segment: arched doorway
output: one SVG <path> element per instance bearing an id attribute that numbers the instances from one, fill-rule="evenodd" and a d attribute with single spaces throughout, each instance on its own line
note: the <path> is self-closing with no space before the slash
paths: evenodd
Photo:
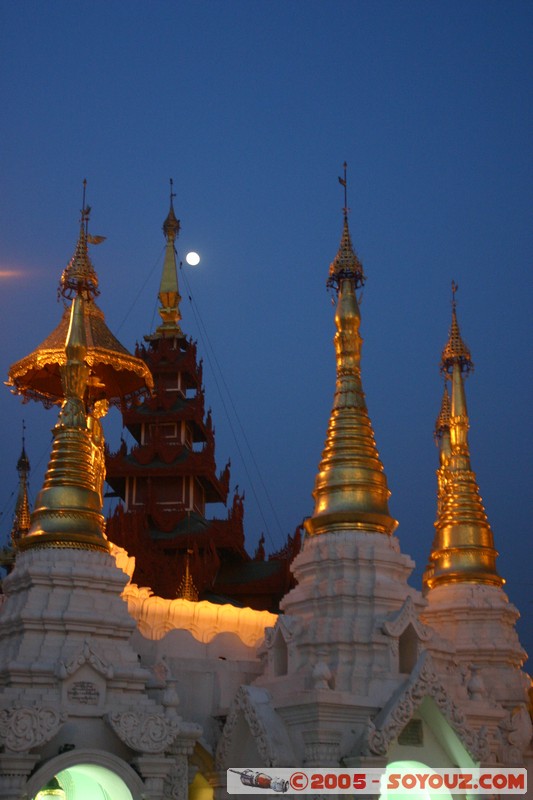
<path id="1" fill-rule="evenodd" d="M 142 780 L 130 765 L 115 755 L 94 750 L 74 750 L 60 755 L 42 766 L 29 780 L 27 786 L 27 796 L 34 800 L 140 800 L 145 788 Z"/>
<path id="2" fill-rule="evenodd" d="M 77 764 L 59 772 L 54 776 L 54 780 L 49 782 L 35 795 L 35 800 L 75 800 L 135 800 L 124 782 L 118 775 L 103 767 L 93 764 Z"/>

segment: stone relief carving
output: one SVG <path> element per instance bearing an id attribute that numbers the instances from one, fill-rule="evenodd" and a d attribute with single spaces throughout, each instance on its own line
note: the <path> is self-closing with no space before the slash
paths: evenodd
<path id="1" fill-rule="evenodd" d="M 385 756 L 390 746 L 412 717 L 415 711 L 425 697 L 429 696 L 460 738 L 467 750 L 478 760 L 488 755 L 489 749 L 486 730 L 482 729 L 477 733 L 468 729 L 464 715 L 447 694 L 436 674 L 429 654 L 426 650 L 420 657 L 417 665 L 401 691 L 374 719 L 368 721 L 363 743 L 363 753 Z"/>
<path id="2" fill-rule="evenodd" d="M 278 631 L 287 644 L 299 633 L 300 623 L 294 617 L 286 616 L 279 616 L 274 626 L 265 628 L 265 635 L 264 646 L 268 649 L 274 645 Z"/>
<path id="3" fill-rule="evenodd" d="M 7 750 L 19 753 L 26 752 L 47 742 L 55 736 L 66 718 L 66 713 L 61 713 L 52 707 L 14 707 L 7 709 L 1 709 L 0 714 L 0 742 Z"/>
<path id="4" fill-rule="evenodd" d="M 182 800 L 188 796 L 188 774 L 187 761 L 185 757 L 179 757 L 177 761 L 171 768 L 164 781 L 164 797 L 170 800 Z"/>
<path id="5" fill-rule="evenodd" d="M 121 740 L 133 750 L 144 753 L 157 754 L 163 753 L 188 754 L 192 751 L 195 743 L 202 733 L 202 728 L 195 723 L 184 722 L 175 712 L 175 706 L 176 694 L 168 705 L 167 714 L 129 710 L 109 713 L 105 718 L 107 722 Z"/>
<path id="6" fill-rule="evenodd" d="M 525 707 L 521 706 L 512 710 L 500 723 L 497 730 L 497 742 L 498 740 L 497 752 L 498 758 L 501 763 L 512 765 L 522 765 L 523 761 L 523 753 L 532 739 L 533 728 L 529 714 Z"/>
<path id="7" fill-rule="evenodd" d="M 216 751 L 215 762 L 217 769 L 225 770 L 234 733 L 241 713 L 249 726 L 251 736 L 254 740 L 262 760 L 265 766 L 277 766 L 279 762 L 279 754 L 274 748 L 266 728 L 258 716 L 250 695 L 252 687 L 241 686 L 237 692 L 224 726 L 221 738 Z M 265 690 L 255 689 L 255 692 L 260 692 L 264 700 L 270 700 L 270 694 Z"/>
<path id="8" fill-rule="evenodd" d="M 169 749 L 179 732 L 179 723 L 175 720 L 168 721 L 163 714 L 140 712 L 129 710 L 120 712 L 113 712 L 106 715 L 106 721 L 122 741 L 133 750 L 150 754 L 162 753 Z"/>
<path id="9" fill-rule="evenodd" d="M 431 632 L 428 627 L 420 622 L 411 596 L 408 596 L 399 610 L 391 614 L 383 624 L 382 631 L 389 636 L 398 637 L 405 631 L 410 623 L 415 631 L 420 641 L 427 641 L 431 636 Z"/>
<path id="10" fill-rule="evenodd" d="M 112 665 L 104 661 L 94 650 L 90 645 L 89 640 L 85 640 L 82 647 L 74 657 L 68 662 L 59 662 L 57 669 L 57 676 L 62 680 L 73 674 L 87 663 L 107 679 L 113 678 L 114 671 Z"/>

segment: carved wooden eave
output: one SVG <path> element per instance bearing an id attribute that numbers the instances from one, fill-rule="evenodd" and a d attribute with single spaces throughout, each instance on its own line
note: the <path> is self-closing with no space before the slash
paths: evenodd
<path id="1" fill-rule="evenodd" d="M 382 629 L 384 634 L 394 637 L 400 637 L 411 624 L 417 636 L 420 641 L 428 641 L 432 635 L 431 629 L 420 621 L 417 614 L 412 597 L 408 596 L 399 610 L 390 614 L 383 624 Z"/>
<path id="2" fill-rule="evenodd" d="M 235 696 L 225 723 L 216 751 L 215 762 L 217 770 L 224 770 L 237 764 L 230 764 L 231 753 L 240 746 L 235 740 L 239 720 L 243 717 L 249 729 L 249 736 L 254 742 L 262 762 L 259 766 L 270 767 L 292 766 L 296 763 L 294 752 L 286 729 L 282 720 L 273 707 L 270 694 L 267 690 L 257 687 L 241 686 Z"/>
<path id="3" fill-rule="evenodd" d="M 469 728 L 464 714 L 452 700 L 436 674 L 430 654 L 425 650 L 420 656 L 417 664 L 407 681 L 394 693 L 390 700 L 374 718 L 368 720 L 366 731 L 360 743 L 359 751 L 366 755 L 385 756 L 392 744 L 411 719 L 425 698 L 430 698 L 457 736 L 463 746 L 476 762 L 487 756 L 488 744 L 485 731 L 474 732 Z"/>

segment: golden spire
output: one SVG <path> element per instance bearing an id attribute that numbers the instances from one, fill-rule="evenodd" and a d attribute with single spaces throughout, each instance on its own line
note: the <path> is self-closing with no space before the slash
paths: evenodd
<path id="1" fill-rule="evenodd" d="M 167 241 L 159 293 L 160 308 L 158 310 L 163 323 L 157 328 L 155 338 L 168 337 L 182 337 L 183 333 L 179 324 L 181 317 L 179 306 L 181 299 L 179 292 L 177 274 L 175 241 L 179 234 L 180 228 L 180 221 L 176 218 L 173 206 L 173 182 L 170 178 L 170 209 L 168 215 L 163 224 L 163 231 Z"/>
<path id="2" fill-rule="evenodd" d="M 177 597 L 183 599 L 193 602 L 198 602 L 198 591 L 193 581 L 190 571 L 190 556 L 193 551 L 188 548 L 186 555 L 185 572 L 177 592 Z"/>
<path id="3" fill-rule="evenodd" d="M 439 471 L 443 485 L 439 484 L 439 498 L 437 519 L 435 523 L 436 533 L 430 560 L 430 566 L 423 579 L 428 589 L 447 583 L 470 582 L 501 586 L 504 581 L 497 573 L 495 563 L 498 554 L 494 548 L 493 535 L 480 496 L 475 474 L 471 469 L 468 439 L 469 422 L 463 377 L 474 369 L 469 349 L 462 339 L 457 321 L 455 296 L 458 286 L 452 282 L 452 322 L 448 340 L 442 353 L 441 370 L 451 378 L 452 390 L 449 420 L 449 453 L 444 452 L 445 435 L 441 440 L 441 465 Z"/>
<path id="4" fill-rule="evenodd" d="M 336 390 L 325 443 L 313 494 L 315 501 L 315 512 L 305 523 L 306 531 L 312 535 L 344 530 L 360 530 L 392 534 L 398 523 L 389 515 L 388 504 L 389 492 L 386 479 L 376 446 L 361 381 L 360 363 L 362 339 L 359 332 L 360 313 L 355 290 L 363 285 L 365 280 L 362 266 L 352 246 L 348 223 L 348 210 L 346 202 L 346 163 L 343 178 L 338 179 L 345 189 L 344 224 L 339 250 L 329 269 L 328 286 L 334 288 L 338 296 L 335 343 L 337 370 Z"/>
<path id="5" fill-rule="evenodd" d="M 104 521 L 95 468 L 95 448 L 100 448 L 100 443 L 95 444 L 87 423 L 86 398 L 90 369 L 85 360 L 87 352 L 84 319 L 84 300 L 81 288 L 71 304 L 70 321 L 66 345 L 66 364 L 60 368 L 64 398 L 58 420 L 53 432 L 53 442 L 51 455 L 43 486 L 36 500 L 29 532 L 18 544 L 20 551 L 37 547 L 70 547 L 108 551 L 109 547 L 104 535 Z"/>
<path id="6" fill-rule="evenodd" d="M 16 547 L 20 539 L 28 533 L 30 526 L 30 510 L 28 496 L 28 475 L 30 471 L 30 464 L 25 449 L 25 425 L 23 421 L 22 448 L 21 454 L 17 463 L 17 469 L 19 476 L 19 487 L 11 533 L 12 544 Z"/>

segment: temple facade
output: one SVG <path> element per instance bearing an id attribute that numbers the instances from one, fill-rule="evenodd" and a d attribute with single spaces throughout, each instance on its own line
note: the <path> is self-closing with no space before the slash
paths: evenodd
<path id="1" fill-rule="evenodd" d="M 167 463 L 188 443 L 208 444 L 210 426 L 202 415 L 175 418 L 174 442 L 162 443 L 156 420 L 166 398 L 138 400 L 152 379 L 146 365 L 161 351 L 161 372 L 154 370 L 156 387 L 166 374 L 178 375 L 173 414 L 184 407 L 188 381 L 199 396 L 189 348 L 165 343 L 182 337 L 162 333 L 179 323 L 171 296 L 178 286 L 171 281 L 162 307 L 172 310 L 145 348 L 132 357 L 117 345 L 103 353 L 92 338 L 96 279 L 87 251 L 87 220 L 84 214 L 75 257 L 63 275 L 62 290 L 70 301 L 63 342 L 11 367 L 10 382 L 19 393 L 62 399 L 48 469 L 27 529 L 16 542 L 14 569 L 4 581 L 0 618 L 0 799 L 21 800 L 112 798 L 116 800 L 220 800 L 227 797 L 227 769 L 249 767 L 274 775 L 279 767 L 381 768 L 411 761 L 429 768 L 533 766 L 532 729 L 523 654 L 514 627 L 517 613 L 503 592 L 492 534 L 471 465 L 464 377 L 471 371 L 471 356 L 460 334 L 454 297 L 450 335 L 441 359 L 447 387 L 437 427 L 440 446 L 437 521 L 422 592 L 408 585 L 414 562 L 402 551 L 388 506 L 389 490 L 365 400 L 361 371 L 361 317 L 357 293 L 366 278 L 354 249 L 345 209 L 340 247 L 329 269 L 328 283 L 337 295 L 335 349 L 337 380 L 326 440 L 314 488 L 315 505 L 301 548 L 291 563 L 296 583 L 281 600 L 281 613 L 194 598 L 197 580 L 187 535 L 175 532 L 192 511 L 200 521 L 215 485 L 212 470 L 196 469 L 187 489 L 161 466 L 161 495 L 152 491 L 146 464 Z M 130 504 L 135 496 L 135 479 L 146 479 L 143 513 L 165 527 L 165 504 L 169 504 L 169 538 L 184 537 L 180 596 L 159 596 L 136 580 L 136 560 L 127 547 L 129 505 L 122 513 L 125 537 L 118 546 L 102 514 L 104 445 L 101 421 L 109 402 L 121 403 L 145 464 L 129 451 L 109 457 L 109 483 Z M 168 349 L 177 351 L 173 369 L 165 372 Z"/>

